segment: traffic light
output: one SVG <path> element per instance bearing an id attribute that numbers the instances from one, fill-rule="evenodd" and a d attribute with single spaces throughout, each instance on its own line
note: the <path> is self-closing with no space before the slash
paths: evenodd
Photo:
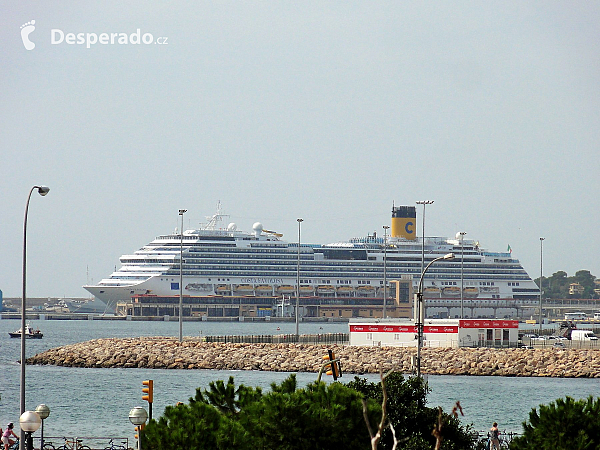
<path id="1" fill-rule="evenodd" d="M 142 400 L 148 401 L 148 403 L 153 403 L 153 380 L 146 380 L 142 382 L 143 386 L 142 390 L 143 394 L 142 396 Z"/>
<path id="2" fill-rule="evenodd" d="M 323 359 L 331 362 L 329 365 L 329 370 L 325 373 L 328 375 L 332 375 L 335 382 L 342 374 L 340 360 L 336 360 L 334 352 L 332 350 L 328 350 L 328 355 L 323 357 Z"/>
<path id="3" fill-rule="evenodd" d="M 140 425 L 142 426 L 136 426 L 135 428 L 135 432 L 136 434 L 134 436 L 136 440 L 139 439 L 139 435 L 141 430 L 143 430 L 145 426 L 145 424 Z"/>

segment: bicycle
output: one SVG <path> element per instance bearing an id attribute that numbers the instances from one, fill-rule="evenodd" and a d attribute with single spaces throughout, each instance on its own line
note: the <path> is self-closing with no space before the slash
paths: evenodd
<path id="1" fill-rule="evenodd" d="M 125 450 L 127 449 L 126 444 L 129 442 L 127 441 L 122 441 L 121 444 L 115 444 L 113 439 L 110 439 L 109 444 L 109 446 L 105 447 L 104 450 Z"/>
<path id="2" fill-rule="evenodd" d="M 499 437 L 498 435 L 499 446 L 500 450 L 508 450 L 509 448 L 509 444 L 507 440 L 501 435 Z M 487 450 L 491 450 L 491 436 L 489 432 L 487 435 L 487 440 L 485 445 L 485 449 Z"/>
<path id="3" fill-rule="evenodd" d="M 91 450 L 90 446 L 84 445 L 82 444 L 82 440 L 81 439 L 77 439 L 69 440 L 68 438 L 64 437 L 65 444 L 57 448 L 56 450 Z"/>
<path id="4" fill-rule="evenodd" d="M 56 450 L 56 448 L 53 444 L 52 442 L 44 440 L 44 443 L 42 447 L 42 450 Z"/>
<path id="5" fill-rule="evenodd" d="M 10 446 L 9 446 L 8 450 L 18 450 L 19 448 L 19 439 L 17 438 L 15 442 Z M 3 443 L 2 446 L 4 445 Z"/>

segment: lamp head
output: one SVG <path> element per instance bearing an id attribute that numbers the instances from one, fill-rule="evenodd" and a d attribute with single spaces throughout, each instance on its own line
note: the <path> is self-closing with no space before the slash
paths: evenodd
<path id="1" fill-rule="evenodd" d="M 185 209 L 180 209 L 179 211 L 179 215 L 182 215 L 186 212 L 188 211 Z"/>
<path id="2" fill-rule="evenodd" d="M 36 407 L 35 411 L 38 415 L 42 421 L 43 420 L 46 419 L 50 414 L 50 409 L 46 404 L 41 404 Z"/>
<path id="3" fill-rule="evenodd" d="M 43 196 L 47 195 L 50 189 L 46 186 L 36 186 L 37 189 L 39 194 L 42 196 Z"/>
<path id="4" fill-rule="evenodd" d="M 25 411 L 20 417 L 19 421 L 21 430 L 32 433 L 36 431 L 40 426 L 41 422 L 41 418 L 36 412 L 32 411 Z"/>
<path id="5" fill-rule="evenodd" d="M 139 426 L 145 423 L 148 417 L 148 414 L 144 408 L 139 406 L 132 409 L 131 410 L 129 414 L 129 419 L 132 424 L 136 426 Z"/>
<path id="6" fill-rule="evenodd" d="M 303 222 L 303 219 L 302 218 L 298 218 L 297 221 L 297 222 L 301 223 L 299 222 Z"/>
<path id="7" fill-rule="evenodd" d="M 453 253 L 449 253 L 445 255 L 444 255 L 443 259 L 446 260 L 451 260 L 455 259 L 455 254 Z"/>

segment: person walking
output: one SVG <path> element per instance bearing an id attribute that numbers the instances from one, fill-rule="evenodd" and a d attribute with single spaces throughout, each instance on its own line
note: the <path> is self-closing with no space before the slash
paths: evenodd
<path id="1" fill-rule="evenodd" d="M 14 437 L 18 440 L 18 436 L 14 433 L 13 428 L 14 428 L 14 424 L 12 422 L 7 425 L 7 428 L 2 434 L 1 440 L 4 445 L 4 450 L 8 450 L 10 446 L 14 444 L 15 440 L 13 440 L 9 438 Z"/>
<path id="2" fill-rule="evenodd" d="M 498 427 L 498 423 L 494 422 L 490 430 L 490 450 L 500 450 L 499 436 L 500 434 Z"/>

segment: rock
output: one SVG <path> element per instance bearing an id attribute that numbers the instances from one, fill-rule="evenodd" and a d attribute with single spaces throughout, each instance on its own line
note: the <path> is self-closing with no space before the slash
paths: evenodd
<path id="1" fill-rule="evenodd" d="M 354 347 L 334 345 L 283 344 L 208 343 L 190 339 L 180 343 L 175 338 L 161 337 L 99 339 L 65 346 L 47 350 L 28 359 L 27 364 L 45 364 L 76 367 L 103 367 L 194 369 L 245 370 L 318 372 L 327 349 L 332 349 L 341 360 L 343 372 L 359 374 L 395 370 L 407 373 L 411 370 L 411 357 L 416 354 L 416 348 L 392 347 Z M 565 350 L 545 349 L 524 350 L 520 349 L 454 348 L 423 348 L 421 353 L 423 373 L 431 374 L 565 377 L 589 377 L 600 378 L 600 350 L 588 350 L 570 349 Z"/>

